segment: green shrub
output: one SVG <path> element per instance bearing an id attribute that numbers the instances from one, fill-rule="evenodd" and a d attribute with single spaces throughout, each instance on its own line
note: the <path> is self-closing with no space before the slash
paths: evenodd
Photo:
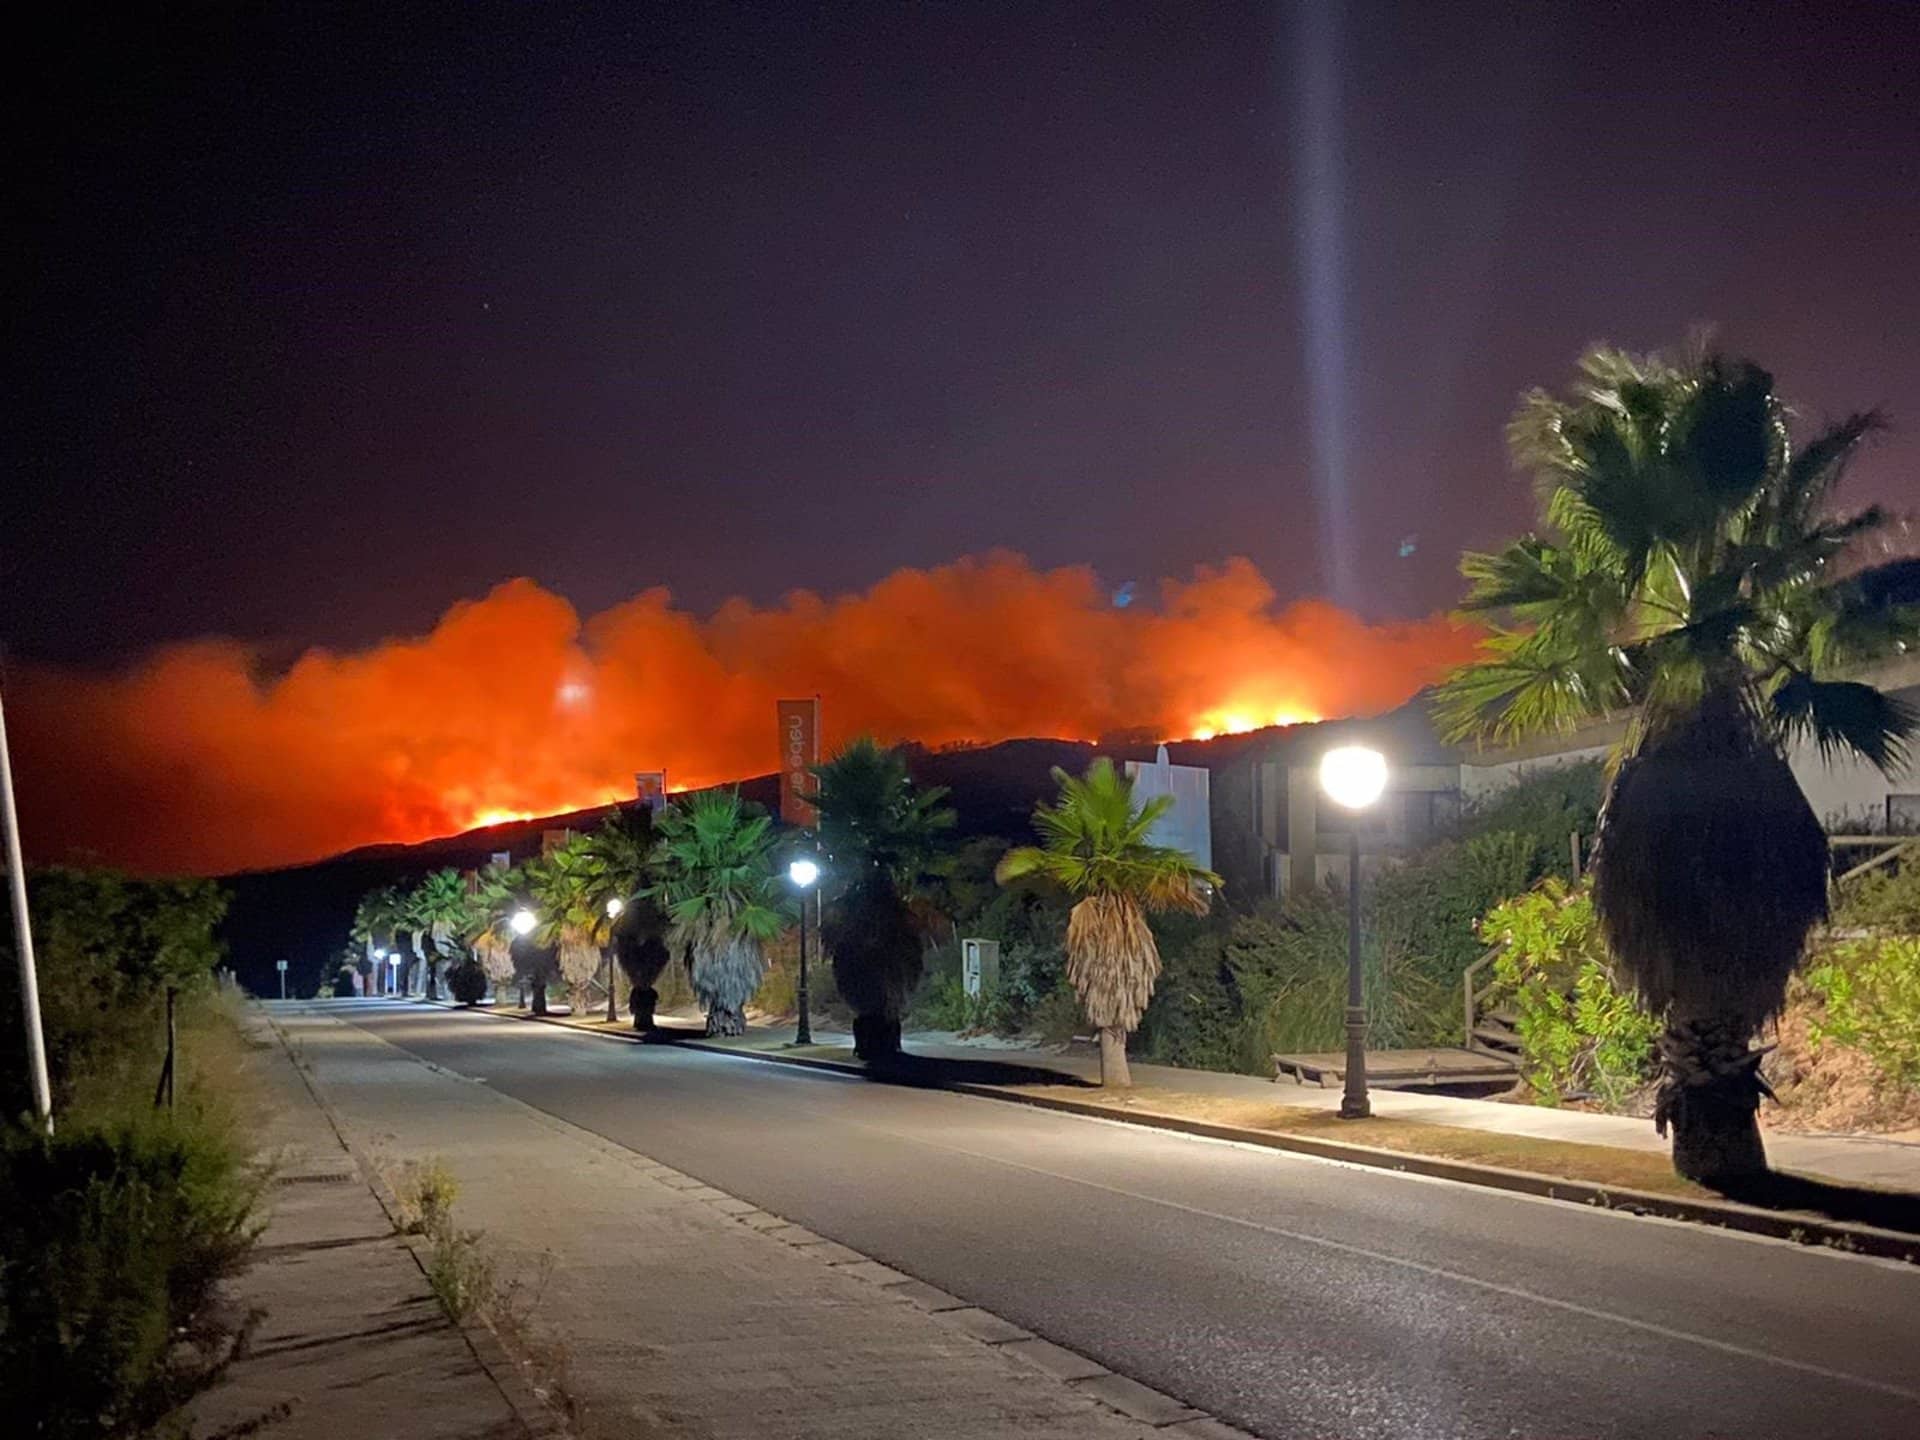
<path id="1" fill-rule="evenodd" d="M 1591 1098 L 1607 1109 L 1616 1109 L 1651 1078 L 1659 1023 L 1639 1008 L 1632 996 L 1616 985 L 1587 886 L 1573 888 L 1551 878 L 1533 890 L 1494 907 L 1481 926 L 1484 939 L 1504 946 L 1494 962 L 1495 978 L 1514 1005 L 1523 1053 L 1523 1078 L 1541 1103 L 1556 1104 L 1571 1098 Z"/>
<path id="2" fill-rule="evenodd" d="M 1866 928 L 1920 936 L 1920 863 L 1884 866 L 1855 877 L 1836 889 L 1833 922 L 1839 928 Z"/>
<path id="3" fill-rule="evenodd" d="M 1269 904 L 1234 922 L 1225 943 L 1225 962 L 1241 1004 L 1240 1067 L 1250 1073 L 1269 1073 L 1274 1052 L 1325 1052 L 1343 1046 L 1348 962 L 1348 930 L 1345 897 L 1323 891 L 1280 904 Z M 1363 922 L 1361 959 L 1368 1006 L 1368 1044 L 1378 1049 L 1427 1044 L 1448 1025 L 1451 995 L 1427 973 L 1399 939 Z"/>
<path id="4" fill-rule="evenodd" d="M 1190 1068 L 1230 1071 L 1244 1068 L 1242 1019 L 1239 996 L 1225 962 L 1224 933 L 1217 925 L 1211 930 L 1185 938 L 1165 937 L 1161 946 L 1162 972 L 1138 1031 L 1138 1051 L 1146 1060 Z"/>
<path id="5" fill-rule="evenodd" d="M 1864 1051 L 1897 1086 L 1920 1086 L 1920 937 L 1901 936 L 1846 942 L 1833 947 L 1821 961 L 1806 973 L 1807 984 L 1824 1004 L 1824 1016 L 1813 1021 L 1810 1029 L 1816 1044 L 1830 1040 Z"/>
<path id="6" fill-rule="evenodd" d="M 147 1434 L 214 1382 L 242 1344 L 252 1321 L 223 1309 L 217 1287 L 241 1269 L 257 1230 L 253 1217 L 261 1185 L 230 1136 L 197 1114 L 145 1114 L 97 1128 L 66 1121 L 54 1135 L 16 1124 L 0 1140 L 0 1389 L 15 1417 L 25 1416 L 37 1437 L 82 1437 Z"/>
<path id="7" fill-rule="evenodd" d="M 915 996 L 908 1018 L 912 1028 L 959 1031 L 978 1028 L 984 1022 L 988 997 L 975 998 L 966 994 L 959 974 L 943 973 L 929 979 Z"/>
<path id="8" fill-rule="evenodd" d="M 1430 847 L 1368 879 L 1363 894 L 1363 928 L 1377 935 L 1384 951 L 1405 957 L 1407 964 L 1438 986 L 1456 988 L 1464 972 L 1485 950 L 1476 928 L 1481 917 L 1495 904 L 1528 888 L 1545 873 L 1541 848 L 1534 836 L 1501 829 Z M 1411 1043 L 1436 1043 L 1446 1035 L 1437 1033 L 1417 1036 Z"/>
<path id="9" fill-rule="evenodd" d="M 475 1005 L 485 997 L 488 982 L 486 972 L 477 960 L 468 957 L 458 961 L 449 967 L 445 978 L 449 994 L 458 1003 L 470 1006 Z"/>
<path id="10" fill-rule="evenodd" d="M 1458 831 L 1462 837 L 1503 832 L 1523 837 L 1533 854 L 1534 879 L 1550 876 L 1571 880 L 1571 835 L 1577 832 L 1588 842 L 1595 834 L 1604 778 L 1602 761 L 1591 760 L 1559 765 L 1538 764 L 1514 784 L 1486 798 L 1464 816 Z"/>

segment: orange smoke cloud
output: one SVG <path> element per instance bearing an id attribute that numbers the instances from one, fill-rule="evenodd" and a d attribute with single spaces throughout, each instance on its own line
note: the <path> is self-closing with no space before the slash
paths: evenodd
<path id="1" fill-rule="evenodd" d="M 1392 707 L 1470 652 L 1474 636 L 1443 617 L 1374 627 L 1323 601 L 1281 605 L 1256 567 L 1239 559 L 1160 586 L 1158 606 L 1115 607 L 1088 567 L 1038 570 L 1018 554 L 996 553 L 924 570 L 900 570 L 863 592 L 830 598 L 798 591 L 770 608 L 735 599 L 701 620 L 656 588 L 584 621 L 566 600 L 523 578 L 451 608 L 429 634 L 347 654 L 311 650 L 283 674 L 263 675 L 247 646 L 221 639 L 169 647 L 112 676 L 39 669 L 20 675 L 9 699 L 28 846 L 47 859 L 81 853 L 137 868 L 211 872 L 304 860 L 376 840 L 414 840 L 515 816 L 555 813 L 629 795 L 634 770 L 666 768 L 675 787 L 708 784 L 775 769 L 774 699 L 820 693 L 830 741 L 864 732 L 934 744 L 1038 735 L 1079 739 L 1143 726 L 1169 738 Z"/>

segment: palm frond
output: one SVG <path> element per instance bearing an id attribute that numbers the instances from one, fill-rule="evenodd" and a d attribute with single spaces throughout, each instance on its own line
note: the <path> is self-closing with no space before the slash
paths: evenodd
<path id="1" fill-rule="evenodd" d="M 1796 672 L 1772 691 L 1771 710 L 1782 733 L 1812 740 L 1824 759 L 1830 760 L 1838 753 L 1853 753 L 1888 775 L 1904 769 L 1908 760 L 1908 744 L 1920 720 L 1912 706 L 1870 685 L 1847 681 L 1822 681 Z"/>

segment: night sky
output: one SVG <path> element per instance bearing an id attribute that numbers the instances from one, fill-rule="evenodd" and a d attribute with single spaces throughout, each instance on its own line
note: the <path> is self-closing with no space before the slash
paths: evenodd
<path id="1" fill-rule="evenodd" d="M 1563 381 L 1586 341 L 1666 345 L 1707 321 L 1817 416 L 1878 402 L 1905 425 L 1857 473 L 1859 499 L 1920 500 L 1920 5 L 935 5 L 702 7 L 623 5 L 167 5 L 136 22 L 103 7 L 51 6 L 25 52 L 10 164 L 26 171 L 7 210 L 11 360 L 0 506 L 0 632 L 16 659 L 119 663 L 162 641 L 215 632 L 259 643 L 268 657 L 424 629 L 454 600 L 524 574 L 593 611 L 656 583 L 696 610 L 805 585 L 831 594 L 996 545 L 1142 583 L 1244 553 L 1287 599 L 1320 594 L 1380 620 L 1449 604 L 1458 553 L 1523 525 L 1527 491 L 1506 471 L 1500 429 L 1522 387 Z"/>

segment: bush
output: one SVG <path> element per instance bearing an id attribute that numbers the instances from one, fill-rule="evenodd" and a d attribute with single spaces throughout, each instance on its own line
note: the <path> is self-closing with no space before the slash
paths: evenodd
<path id="1" fill-rule="evenodd" d="M 241 1347 L 252 1322 L 224 1311 L 216 1287 L 241 1269 L 256 1232 L 253 1215 L 261 1183 L 220 1128 L 190 1113 L 178 1119 L 157 1113 L 90 1128 L 67 1119 L 54 1136 L 16 1124 L 0 1143 L 0 1391 L 38 1437 L 85 1437 L 147 1433 L 212 1384 Z"/>
<path id="2" fill-rule="evenodd" d="M 1856 877 L 1837 889 L 1833 923 L 1839 928 L 1865 928 L 1920 936 L 1920 863 L 1884 866 Z"/>
<path id="3" fill-rule="evenodd" d="M 1225 943 L 1225 963 L 1239 1000 L 1242 1019 L 1239 1068 L 1251 1073 L 1268 1073 L 1274 1052 L 1325 1052 L 1343 1047 L 1348 965 L 1348 928 L 1344 896 L 1320 892 L 1281 904 L 1269 904 L 1234 922 Z M 1363 925 L 1361 958 L 1368 1005 L 1368 1045 L 1379 1049 L 1428 1043 L 1449 1024 L 1451 994 L 1431 978 L 1396 936 Z"/>
<path id="4" fill-rule="evenodd" d="M 210 972 L 222 953 L 212 933 L 227 904 L 220 888 L 205 881 L 138 881 L 111 873 L 56 869 L 28 877 L 36 929 L 43 1022 L 58 1130 L 53 1138 L 21 1122 L 0 1130 L 0 1392 L 40 1437 L 140 1435 L 168 1424 L 180 1406 L 212 1382 L 243 1342 L 248 1323 L 219 1305 L 216 1286 L 240 1268 L 253 1238 L 261 1178 L 248 1164 L 240 1108 L 256 1096 L 231 998 L 214 987 Z M 0 1028 L 0 1105 L 17 1117 L 29 1108 L 21 1029 L 17 1021 Z M 156 1113 L 151 1102 L 165 1052 L 166 991 L 178 992 L 177 1109 Z M 9 946 L 0 947 L 0 1011 L 18 1016 L 17 966 Z"/>
<path id="5" fill-rule="evenodd" d="M 1459 832 L 1463 838 L 1503 832 L 1523 837 L 1533 855 L 1534 878 L 1552 876 L 1571 881 L 1570 836 L 1577 831 L 1587 842 L 1596 834 L 1605 769 L 1599 759 L 1558 765 L 1536 764 L 1517 783 L 1490 796 L 1464 816 Z"/>
<path id="6" fill-rule="evenodd" d="M 1494 962 L 1495 977 L 1513 999 L 1523 1051 L 1523 1077 L 1540 1103 L 1557 1104 L 1568 1098 L 1591 1098 L 1607 1109 L 1617 1109 L 1652 1078 L 1658 1023 L 1616 984 L 1587 886 L 1574 889 L 1552 878 L 1530 892 L 1494 907 L 1482 925 L 1484 939 L 1504 946 Z"/>
<path id="7" fill-rule="evenodd" d="M 448 970 L 445 978 L 450 996 L 459 1003 L 468 1006 L 475 1005 L 484 998 L 487 990 L 488 980 L 484 967 L 477 961 L 469 957 L 455 962 Z"/>
<path id="8" fill-rule="evenodd" d="M 1824 1004 L 1825 1015 L 1811 1023 L 1812 1034 L 1817 1044 L 1830 1040 L 1864 1051 L 1893 1083 L 1906 1087 L 1920 1086 L 1920 937 L 1902 936 L 1846 942 L 1836 946 L 1805 975 L 1809 987 Z"/>
<path id="9" fill-rule="evenodd" d="M 1245 1068 L 1240 999 L 1225 961 L 1223 932 L 1217 927 L 1195 936 L 1162 940 L 1162 973 L 1140 1027 L 1138 1045 L 1142 1057 L 1154 1062 L 1199 1069 L 1236 1070 Z"/>

